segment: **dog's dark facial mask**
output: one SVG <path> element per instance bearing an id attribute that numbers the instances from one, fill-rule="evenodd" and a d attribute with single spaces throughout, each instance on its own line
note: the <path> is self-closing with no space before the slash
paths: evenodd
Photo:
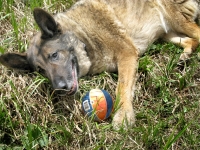
<path id="1" fill-rule="evenodd" d="M 41 9 L 34 9 L 34 17 L 36 21 L 42 32 L 34 36 L 34 37 L 30 44 L 29 48 L 26 53 L 21 54 L 11 53 L 4 54 L 0 56 L 0 63 L 10 68 L 22 70 L 33 71 L 37 71 L 45 76 L 50 79 L 51 82 L 54 89 L 62 92 L 59 93 L 70 95 L 74 94 L 78 88 L 78 71 L 79 73 L 78 62 L 75 53 L 76 48 L 78 48 L 78 43 L 84 45 L 73 33 L 69 32 L 62 33 L 61 29 L 52 16 L 43 10 Z M 79 47 L 80 49 L 80 44 Z"/>
<path id="2" fill-rule="evenodd" d="M 72 33 L 68 32 L 67 33 L 58 35 L 49 39 L 41 40 L 40 44 L 39 42 L 35 41 L 36 43 L 29 47 L 29 49 L 27 55 L 29 63 L 33 65 L 35 70 L 50 79 L 51 82 L 54 89 L 58 90 L 61 93 L 66 93 L 69 95 L 73 94 L 77 91 L 78 87 L 78 63 L 77 59 L 75 55 L 75 50 L 78 40 Z"/>

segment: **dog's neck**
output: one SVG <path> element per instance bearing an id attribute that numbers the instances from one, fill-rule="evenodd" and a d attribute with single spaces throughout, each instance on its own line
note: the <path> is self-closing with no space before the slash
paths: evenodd
<path id="1" fill-rule="evenodd" d="M 90 58 L 89 58 L 85 49 L 83 49 L 83 43 L 79 41 L 78 40 L 77 46 L 79 47 L 75 49 L 75 53 L 78 60 L 79 70 L 79 77 L 81 77 L 87 75 L 90 69 L 91 65 L 91 63 Z"/>

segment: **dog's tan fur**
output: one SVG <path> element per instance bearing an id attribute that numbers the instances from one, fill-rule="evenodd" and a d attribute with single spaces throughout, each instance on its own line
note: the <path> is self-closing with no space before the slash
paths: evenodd
<path id="1" fill-rule="evenodd" d="M 113 125 L 117 127 L 125 121 L 131 126 L 135 121 L 134 113 L 132 105 L 133 95 L 135 87 L 138 62 L 138 57 L 144 54 L 149 45 L 159 38 L 178 44 L 184 48 L 183 54 L 181 55 L 180 59 L 186 59 L 198 45 L 200 38 L 200 30 L 198 26 L 195 22 L 199 15 L 199 0 L 80 0 L 67 11 L 63 13 L 59 13 L 54 16 L 58 31 L 60 32 L 59 36 L 64 34 L 69 31 L 73 33 L 79 40 L 75 42 L 73 38 L 69 40 L 75 45 L 74 54 L 77 58 L 78 64 L 80 69 L 79 73 L 79 77 L 89 74 L 97 74 L 103 71 L 113 72 L 118 71 L 119 74 L 116 95 L 120 97 L 120 108 L 116 113 L 113 119 Z M 54 78 L 55 70 L 59 72 L 58 74 L 64 74 L 63 70 L 58 67 L 65 63 L 64 59 L 68 57 L 68 52 L 62 52 L 61 56 L 64 60 L 60 60 L 55 63 L 53 62 L 48 63 L 44 58 L 53 53 L 58 45 L 54 45 L 55 41 L 50 42 L 52 37 L 48 37 L 48 44 L 43 44 L 47 38 L 43 38 L 46 29 L 43 26 L 48 19 L 46 12 L 40 9 L 34 9 L 35 19 L 43 33 L 39 33 L 34 37 L 26 54 L 5 54 L 0 57 L 0 62 L 6 66 L 13 68 L 25 69 L 31 67 L 34 71 L 38 67 L 42 68 L 45 72 L 46 76 L 52 81 Z M 73 88 L 75 83 L 71 83 L 69 87 Z M 56 32 L 55 37 L 58 36 Z"/>

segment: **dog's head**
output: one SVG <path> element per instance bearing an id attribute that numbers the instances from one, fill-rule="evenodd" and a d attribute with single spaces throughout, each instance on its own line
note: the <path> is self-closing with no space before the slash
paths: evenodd
<path id="1" fill-rule="evenodd" d="M 40 73 L 49 78 L 51 82 L 54 89 L 59 90 L 65 91 L 69 95 L 73 94 L 77 91 L 78 87 L 78 73 L 79 71 L 77 58 L 75 52 L 76 48 L 80 48 L 80 42 L 76 36 L 71 32 L 63 32 L 61 28 L 57 22 L 56 22 L 52 16 L 42 9 L 36 8 L 34 11 L 34 18 L 39 27 L 41 31 L 34 36 L 26 53 L 18 54 L 14 53 L 10 53 L 4 54 L 0 56 L 0 63 L 10 68 L 21 70 L 30 71 L 36 71 Z M 82 44 L 83 49 L 85 44 Z"/>

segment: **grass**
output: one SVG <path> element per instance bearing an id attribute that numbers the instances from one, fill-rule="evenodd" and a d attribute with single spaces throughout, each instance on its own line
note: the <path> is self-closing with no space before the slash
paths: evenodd
<path id="1" fill-rule="evenodd" d="M 147 150 L 156 149 L 161 149 L 165 150 L 170 149 L 176 150 L 183 149 L 192 150 L 190 149 L 198 150 L 200 146 L 200 108 L 199 104 L 200 96 L 200 62 L 198 57 L 200 49 L 198 48 L 189 61 L 180 66 L 178 59 L 182 49 L 170 43 L 158 42 L 151 46 L 146 54 L 140 59 L 139 66 L 137 86 L 133 103 L 136 113 L 136 124 L 134 128 L 116 131 L 112 128 L 111 123 L 112 117 L 104 122 L 100 123 L 94 122 L 82 115 L 80 100 L 87 91 L 95 87 L 106 89 L 115 99 L 115 91 L 117 78 L 117 74 L 113 74 L 103 73 L 97 76 L 80 78 L 80 90 L 75 96 L 67 97 L 60 97 L 52 93 L 52 91 L 47 79 L 35 73 L 31 74 L 21 74 L 10 70 L 2 66 L 0 70 L 0 150 L 19 149 L 104 149 L 143 149 Z M 41 7 L 54 13 L 60 12 L 66 10 L 74 1 L 70 0 L 66 1 L 44 0 L 25 0 L 21 1 L 13 0 L 2 0 L 0 4 L 0 52 L 22 52 L 27 49 L 30 39 L 38 28 L 33 20 L 32 11 L 34 7 Z"/>

